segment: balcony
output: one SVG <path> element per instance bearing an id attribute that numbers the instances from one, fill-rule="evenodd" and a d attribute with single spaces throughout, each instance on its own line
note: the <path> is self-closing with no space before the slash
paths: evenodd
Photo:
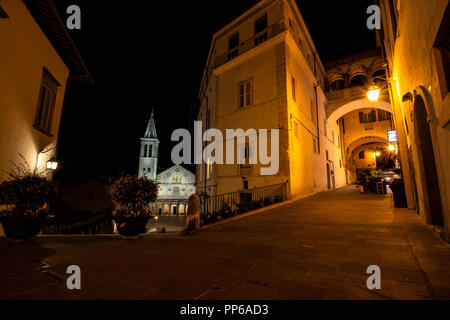
<path id="1" fill-rule="evenodd" d="M 276 36 L 286 30 L 284 20 L 282 19 L 277 22 L 267 27 L 267 28 L 241 43 L 236 47 L 230 50 L 223 54 L 216 57 L 214 68 L 220 67 L 229 61 L 245 53 L 255 47 L 259 45 Z"/>

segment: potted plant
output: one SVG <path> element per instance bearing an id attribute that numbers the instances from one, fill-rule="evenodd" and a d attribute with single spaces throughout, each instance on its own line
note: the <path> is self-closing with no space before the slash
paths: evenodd
<path id="1" fill-rule="evenodd" d="M 113 218 L 117 226 L 118 233 L 124 236 L 130 236 L 134 237 L 142 233 L 146 233 L 146 226 L 148 221 L 152 214 L 149 208 L 149 204 L 153 202 L 157 199 L 158 185 L 153 181 L 146 178 L 139 178 L 136 176 L 125 176 L 114 182 L 111 187 L 111 194 L 114 205 Z"/>
<path id="2" fill-rule="evenodd" d="M 5 234 L 9 238 L 14 239 L 25 240 L 34 238 L 40 232 L 43 227 L 48 214 L 48 203 L 57 197 L 57 188 L 55 183 L 46 179 L 37 169 L 31 170 L 29 164 L 21 154 L 22 164 L 17 164 L 13 163 L 14 167 L 11 172 L 7 172 L 9 179 L 0 183 L 0 218 Z"/>

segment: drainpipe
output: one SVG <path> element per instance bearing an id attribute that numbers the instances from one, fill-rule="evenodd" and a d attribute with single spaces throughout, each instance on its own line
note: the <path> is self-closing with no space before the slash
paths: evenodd
<path id="1" fill-rule="evenodd" d="M 316 116 L 317 136 L 317 146 L 318 154 L 320 154 L 320 135 L 319 122 L 318 105 L 318 101 L 317 86 L 319 86 L 319 82 L 316 82 L 318 83 L 314 85 L 315 98 Z M 316 59 L 317 51 L 313 53 L 314 67 L 314 75 L 316 78 Z"/>
<path id="2" fill-rule="evenodd" d="M 208 110 L 209 106 L 209 97 L 208 99 L 207 93 L 209 82 L 208 72 L 209 70 L 208 65 L 206 65 L 206 81 L 204 97 L 206 99 L 205 114 L 206 121 L 205 122 L 205 132 L 208 128 L 209 124 Z M 204 168 L 204 201 L 203 199 L 204 205 L 204 213 L 206 213 L 206 204 L 207 184 L 207 168 L 208 170 L 206 163 L 203 164 Z M 202 162 L 203 160 L 203 154 L 202 156 Z"/>

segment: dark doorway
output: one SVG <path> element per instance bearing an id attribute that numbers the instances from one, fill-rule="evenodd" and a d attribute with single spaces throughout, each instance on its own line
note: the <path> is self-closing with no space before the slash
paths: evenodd
<path id="1" fill-rule="evenodd" d="M 431 222 L 434 225 L 443 226 L 443 217 L 439 185 L 431 133 L 427 118 L 427 112 L 423 98 L 419 95 L 415 97 L 414 109 L 415 107 L 415 126 L 417 138 L 416 140 L 419 158 L 419 163 L 422 175 L 422 179 L 425 203 L 425 207 L 429 211 Z"/>

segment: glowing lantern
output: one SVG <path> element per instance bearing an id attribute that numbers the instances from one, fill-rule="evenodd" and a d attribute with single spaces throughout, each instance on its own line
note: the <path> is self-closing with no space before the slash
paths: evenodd
<path id="1" fill-rule="evenodd" d="M 368 91 L 367 94 L 368 98 L 371 102 L 375 102 L 378 101 L 380 93 L 380 89 L 377 85 L 373 85 L 371 86 L 370 86 Z"/>

